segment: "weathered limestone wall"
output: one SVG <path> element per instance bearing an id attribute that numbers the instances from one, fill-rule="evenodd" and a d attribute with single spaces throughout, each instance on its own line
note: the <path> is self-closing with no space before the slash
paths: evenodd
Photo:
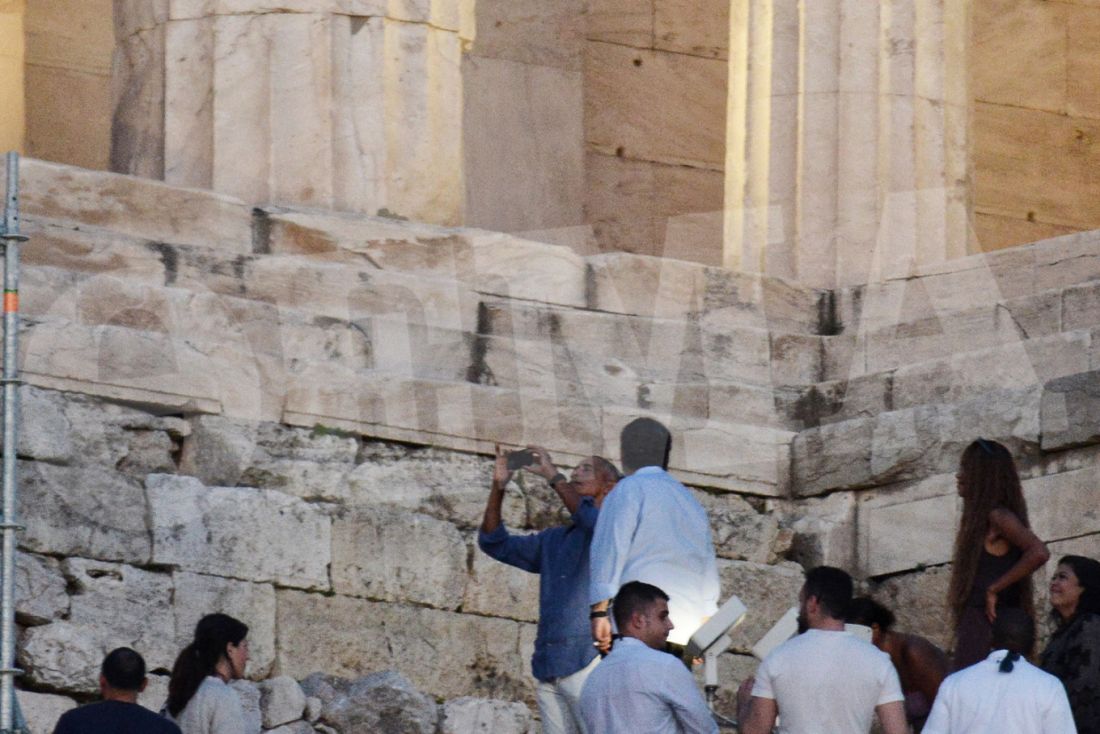
<path id="1" fill-rule="evenodd" d="M 726 135 L 725 131 L 730 4 L 727 0 L 687 2 L 680 0 L 591 0 L 588 5 L 584 76 L 586 160 L 586 216 L 599 249 L 672 257 L 710 264 L 720 264 Z"/>
<path id="2" fill-rule="evenodd" d="M 973 113 L 974 225 L 982 249 L 989 250 L 1100 227 L 1100 179 L 1095 175 L 1100 159 L 1100 7 L 1082 0 L 1039 2 L 1035 0 L 980 0 L 973 3 Z"/>
<path id="3" fill-rule="evenodd" d="M 828 291 L 693 263 L 623 253 L 580 256 L 572 250 L 497 233 L 287 207 L 256 209 L 222 194 L 26 160 L 23 184 L 27 231 L 22 299 L 27 320 L 21 343 L 26 429 L 20 449 L 28 581 L 39 593 L 20 592 L 21 655 L 27 686 L 44 695 L 87 696 L 97 658 L 111 644 L 134 643 L 159 666 L 167 665 L 197 613 L 221 606 L 253 624 L 256 677 L 325 673 L 354 677 L 396 668 L 423 694 L 449 703 L 467 696 L 528 703 L 538 579 L 491 562 L 474 548 L 494 444 L 543 443 L 564 466 L 593 451 L 616 459 L 619 428 L 640 413 L 666 420 L 677 437 L 671 465 L 709 509 L 725 594 L 738 593 L 751 611 L 723 662 L 722 706 L 754 667 L 747 650 L 796 598 L 804 567 L 828 562 L 850 569 L 898 611 L 902 626 L 950 645 L 942 601 L 957 502 L 952 475 L 962 446 L 978 435 L 1005 441 L 1019 458 L 1036 530 L 1055 552 L 1100 553 L 1096 466 L 1100 417 L 1100 237 L 1086 233 L 915 270 L 911 276 Z M 529 479 L 509 489 L 505 512 L 510 527 L 537 530 L 560 521 L 559 505 L 545 484 Z"/>
<path id="4" fill-rule="evenodd" d="M 112 0 L 34 0 L 26 4 L 26 50 L 25 69 L 26 153 L 35 157 L 88 168 L 108 170 L 110 153 L 111 87 L 111 66 L 114 47 Z"/>

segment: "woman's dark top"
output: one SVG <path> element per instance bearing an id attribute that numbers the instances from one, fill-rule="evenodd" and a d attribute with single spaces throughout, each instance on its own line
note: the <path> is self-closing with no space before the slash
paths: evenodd
<path id="1" fill-rule="evenodd" d="M 1020 560 L 1023 551 L 1015 546 L 1002 556 L 990 555 L 983 546 L 971 591 L 956 628 L 955 651 L 952 669 L 956 671 L 985 659 L 990 652 L 992 627 L 985 613 L 986 593 L 989 587 L 1011 569 Z M 999 592 L 997 609 L 1021 607 L 1021 585 L 1017 583 Z"/>
<path id="2" fill-rule="evenodd" d="M 1041 657 L 1041 668 L 1060 679 L 1066 688 L 1078 734 L 1100 734 L 1100 614 L 1084 613 L 1076 616 L 1056 630 Z"/>

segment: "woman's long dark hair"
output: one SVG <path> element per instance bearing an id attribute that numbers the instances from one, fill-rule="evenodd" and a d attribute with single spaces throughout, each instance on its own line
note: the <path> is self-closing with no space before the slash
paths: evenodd
<path id="1" fill-rule="evenodd" d="M 1015 463 L 1009 450 L 999 442 L 978 438 L 965 449 L 960 460 L 959 479 L 962 489 L 963 508 L 959 528 L 956 536 L 948 600 L 957 626 L 972 590 L 979 562 L 989 529 L 989 518 L 993 510 L 1002 508 L 1014 513 L 1025 526 L 1029 526 L 1028 513 Z M 1032 584 L 1029 576 L 1019 582 L 1021 602 L 1026 610 L 1032 611 Z"/>
<path id="2" fill-rule="evenodd" d="M 187 705 L 205 678 L 213 673 L 220 659 L 225 656 L 228 644 L 240 645 L 248 633 L 248 626 L 227 614 L 215 613 L 203 617 L 196 625 L 193 641 L 180 652 L 174 664 L 169 684 L 167 707 L 172 717 L 177 717 Z"/>
<path id="3" fill-rule="evenodd" d="M 1100 562 L 1087 557 L 1075 555 L 1068 555 L 1063 557 L 1058 561 L 1058 565 L 1067 565 L 1072 569 L 1083 591 L 1075 610 L 1074 617 L 1087 613 L 1095 613 L 1100 614 Z"/>

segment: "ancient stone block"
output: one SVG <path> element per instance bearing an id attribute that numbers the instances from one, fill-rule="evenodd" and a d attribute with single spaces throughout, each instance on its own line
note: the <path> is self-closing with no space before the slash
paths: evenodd
<path id="1" fill-rule="evenodd" d="M 798 562 L 805 568 L 812 568 L 819 565 L 829 565 L 842 568 L 855 568 L 857 560 L 856 537 L 856 509 L 855 493 L 838 492 L 822 497 L 806 498 L 795 501 L 777 500 L 769 502 L 769 510 L 775 513 L 777 521 L 792 533 L 789 550 L 784 556 Z"/>
<path id="2" fill-rule="evenodd" d="M 455 609 L 461 605 L 466 585 L 467 545 L 454 525 L 428 516 L 402 512 L 385 508 L 359 507 L 335 518 L 332 528 L 332 579 L 334 592 L 386 601 L 414 602 L 444 609 Z"/>
<path id="3" fill-rule="evenodd" d="M 315 734 L 315 728 L 305 721 L 296 721 L 268 730 L 276 734 Z"/>
<path id="4" fill-rule="evenodd" d="M 498 734 L 525 734 L 534 731 L 534 723 L 529 709 L 521 703 L 465 697 L 448 701 L 442 706 L 441 734 L 463 734 L 479 732 Z"/>
<path id="5" fill-rule="evenodd" d="M 258 686 L 260 691 L 260 706 L 264 729 L 271 729 L 300 719 L 304 713 L 306 702 L 306 697 L 301 687 L 297 681 L 287 676 L 279 676 L 260 682 Z"/>
<path id="6" fill-rule="evenodd" d="M 577 0 L 550 5 L 524 0 L 509 2 L 505 0 L 491 0 L 477 7 L 475 39 L 469 53 L 477 57 L 507 60 L 527 65 L 560 68 L 580 72 L 585 20 L 585 5 Z"/>
<path id="7" fill-rule="evenodd" d="M 720 60 L 641 50 L 605 43 L 589 42 L 585 56 L 586 130 L 588 143 L 608 152 L 622 148 L 629 158 L 706 168 L 719 168 L 724 165 L 727 64 Z"/>
<path id="8" fill-rule="evenodd" d="M 63 621 L 56 621 L 47 625 L 29 628 L 21 634 L 17 648 L 19 664 L 26 672 L 27 679 L 37 685 L 47 686 L 54 690 L 93 694 L 98 691 L 98 676 L 104 655 L 114 647 L 105 647 L 101 630 Z M 123 641 L 118 644 L 129 644 Z"/>
<path id="9" fill-rule="evenodd" d="M 464 109 L 466 186 L 466 225 L 509 233 L 581 227 L 584 220 L 584 154 L 582 78 L 577 55 L 572 70 L 480 55 L 479 48 L 484 38 L 479 35 L 472 54 L 463 60 L 463 78 L 467 97 Z"/>
<path id="10" fill-rule="evenodd" d="M 686 260 L 713 265 L 721 265 L 723 177 L 720 171 L 616 156 L 615 151 L 597 152 L 589 150 L 585 158 L 586 173 L 585 204 L 586 218 L 599 249 Z"/>
<path id="11" fill-rule="evenodd" d="M 795 563 L 785 563 L 772 566 L 740 561 L 723 561 L 719 568 L 723 593 L 722 602 L 736 594 L 749 610 L 744 621 L 730 636 L 733 641 L 732 650 L 746 653 L 790 607 L 798 605 L 798 595 L 804 581 L 804 570 Z"/>
<path id="12" fill-rule="evenodd" d="M 21 484 L 19 517 L 27 530 L 20 540 L 27 549 L 48 554 L 71 555 L 143 564 L 150 560 L 151 548 L 146 519 L 146 504 L 143 491 L 137 482 L 119 473 L 90 467 L 80 469 L 30 461 L 19 465 Z"/>
<path id="13" fill-rule="evenodd" d="M 193 639 L 195 626 L 202 616 L 215 612 L 226 613 L 241 620 L 249 626 L 250 659 L 247 672 L 251 679 L 262 679 L 270 673 L 275 658 L 275 593 L 272 585 L 251 583 L 234 579 L 177 571 L 172 574 L 173 592 L 174 631 L 177 646 L 181 649 Z"/>
<path id="14" fill-rule="evenodd" d="M 1066 9 L 1063 5 L 989 3 L 976 6 L 973 21 L 974 30 L 974 52 L 971 57 L 974 100 L 1016 106 L 1026 99 L 1026 107 L 1056 111 L 1065 110 L 1067 76 Z M 1025 66 L 1021 60 L 1028 57 L 1043 59 L 1038 64 Z"/>
<path id="15" fill-rule="evenodd" d="M 239 488 L 205 487 L 195 478 L 151 474 L 146 483 L 149 500 L 154 562 L 175 565 L 182 569 L 261 582 L 274 581 L 284 585 L 305 588 L 328 588 L 329 547 L 331 528 L 329 519 L 316 507 L 274 491 Z"/>
<path id="16" fill-rule="evenodd" d="M 53 694 L 31 692 L 31 691 L 16 690 L 16 699 L 25 720 L 30 729 L 30 734 L 49 734 L 53 731 L 60 716 L 67 711 L 77 706 L 76 702 L 70 698 Z"/>
<path id="17" fill-rule="evenodd" d="M 519 635 L 524 626 L 512 621 L 381 602 L 374 602 L 337 595 L 329 597 L 290 590 L 277 591 L 279 642 L 277 670 L 282 674 L 300 677 L 319 669 L 338 675 L 361 675 L 374 671 L 390 669 L 406 671 L 417 688 L 430 695 L 448 698 L 466 695 L 516 700 L 528 697 L 532 680 L 523 673 Z M 347 619 L 360 620 L 358 625 L 348 626 Z M 307 696 L 319 694 L 305 685 Z M 425 660 L 435 661 L 429 665 L 421 664 Z"/>
<path id="18" fill-rule="evenodd" d="M 96 631 L 97 639 L 107 651 L 122 645 L 133 647 L 143 655 L 149 668 L 170 668 L 178 652 L 172 604 L 172 579 L 167 574 L 155 573 L 126 565 L 70 558 L 62 562 L 62 569 L 72 589 L 69 622 Z"/>
<path id="19" fill-rule="evenodd" d="M 950 560 L 961 502 L 956 491 L 954 474 L 942 474 L 914 483 L 875 491 L 865 496 L 858 506 L 858 557 L 861 562 L 861 575 L 878 576 L 940 563 Z M 911 532 L 919 526 L 920 533 Z"/>
<path id="20" fill-rule="evenodd" d="M 896 628 L 900 631 L 918 634 L 926 637 L 945 650 L 952 650 L 953 627 L 952 616 L 947 606 L 947 593 L 950 577 L 950 566 L 941 566 L 919 572 L 894 576 L 879 584 L 872 586 L 871 593 L 875 598 L 894 612 L 897 619 Z"/>
<path id="21" fill-rule="evenodd" d="M 871 467 L 873 426 L 871 420 L 857 419 L 821 426 L 804 431 L 795 436 L 792 443 L 791 484 L 793 492 L 798 496 L 812 495 L 833 487 L 861 486 L 869 482 L 872 475 Z"/>
<path id="22" fill-rule="evenodd" d="M 729 42 L 729 4 L 714 0 L 657 0 L 654 4 L 654 18 L 655 48 L 709 58 L 727 58 Z"/>
<path id="23" fill-rule="evenodd" d="M 342 731 L 379 731 L 390 728 L 413 734 L 435 734 L 439 714 L 434 701 L 417 690 L 409 680 L 396 671 L 386 670 L 352 680 L 319 673 L 312 674 L 302 681 L 303 690 L 322 701 L 321 721 Z"/>
<path id="24" fill-rule="evenodd" d="M 1068 448 L 1078 445 L 1093 443 L 1100 439 L 1100 372 L 1085 371 L 1052 380 L 1043 385 L 1040 412 L 1042 448 L 1047 451 Z"/>
<path id="25" fill-rule="evenodd" d="M 67 615 L 69 608 L 69 600 L 66 590 L 66 582 L 55 559 L 27 553 L 18 553 L 16 557 L 15 589 L 16 611 L 16 618 L 19 623 L 26 626 L 45 624 Z"/>
<path id="26" fill-rule="evenodd" d="M 1028 503 L 1031 525 L 1037 535 L 1044 540 L 1053 541 L 1089 535 L 1100 531 L 1100 515 L 1095 506 L 1095 493 L 1100 474 L 1092 465 L 1085 468 L 1033 477 L 1023 481 L 1025 499 Z"/>
<path id="27" fill-rule="evenodd" d="M 144 691 L 139 694 L 138 703 L 147 709 L 159 714 L 167 702 L 170 675 L 153 673 L 149 672 L 147 676 L 148 683 Z"/>
<path id="28" fill-rule="evenodd" d="M 495 561 L 476 547 L 473 552 L 470 576 L 466 586 L 462 609 L 464 613 L 483 614 L 537 623 L 539 611 L 539 593 L 540 579 L 538 575 Z M 471 544 L 476 546 L 476 537 Z"/>
<path id="29" fill-rule="evenodd" d="M 652 0 L 591 0 L 588 7 L 586 38 L 593 41 L 601 41 L 642 48 L 653 48 L 653 39 L 654 9 Z"/>
<path id="30" fill-rule="evenodd" d="M 678 319 L 703 310 L 707 290 L 706 269 L 700 264 L 624 253 L 607 253 L 587 258 L 589 289 L 588 307 L 596 310 L 654 318 Z"/>
<path id="31" fill-rule="evenodd" d="M 251 253 L 251 218 L 249 208 L 242 202 L 217 193 L 171 187 L 149 179 L 81 169 L 26 158 L 22 164 L 21 207 L 29 214 L 76 221 L 95 225 L 121 233 L 155 241 L 220 248 L 228 252 Z"/>
<path id="32" fill-rule="evenodd" d="M 19 404 L 22 420 L 18 436 L 19 442 L 18 455 L 28 458 L 61 463 L 69 459 L 72 453 L 71 425 L 65 413 L 64 402 L 60 395 L 28 386 L 22 386 L 19 391 Z"/>
<path id="33" fill-rule="evenodd" d="M 788 491 L 790 459 L 790 443 L 795 434 L 787 431 L 736 424 L 726 424 L 710 421 L 699 427 L 679 427 L 673 424 L 674 439 L 670 466 L 685 482 L 771 496 L 784 495 Z"/>
<path id="34" fill-rule="evenodd" d="M 696 491 L 695 496 L 706 509 L 710 522 L 712 537 L 716 552 L 719 557 L 763 563 L 771 562 L 781 541 L 777 519 L 772 515 L 759 512 L 741 497 L 730 494 L 714 494 Z"/>

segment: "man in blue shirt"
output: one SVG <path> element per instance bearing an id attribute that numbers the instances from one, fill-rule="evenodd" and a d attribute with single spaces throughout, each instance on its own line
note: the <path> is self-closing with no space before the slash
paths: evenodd
<path id="1" fill-rule="evenodd" d="M 182 734 L 176 724 L 146 709 L 137 703 L 138 694 L 147 686 L 145 662 L 139 653 L 129 648 L 123 647 L 114 650 L 106 656 L 102 664 L 99 682 L 103 700 L 68 711 L 61 716 L 54 730 L 54 734 Z"/>
<path id="2" fill-rule="evenodd" d="M 531 668 L 538 682 L 536 690 L 544 734 L 586 734 L 580 714 L 579 699 L 584 682 L 598 660 L 597 653 L 591 642 L 586 612 L 589 577 L 589 546 L 600 506 L 618 479 L 618 470 L 602 457 L 594 456 L 582 460 L 574 470 L 572 480 L 568 482 L 552 463 L 546 449 L 531 447 L 536 463 L 528 469 L 545 477 L 572 515 L 572 523 L 531 534 L 513 536 L 502 524 L 501 511 L 504 489 L 512 474 L 507 468 L 507 456 L 498 445 L 492 485 L 478 539 L 480 548 L 495 559 L 529 572 L 540 574 L 539 622 Z"/>

